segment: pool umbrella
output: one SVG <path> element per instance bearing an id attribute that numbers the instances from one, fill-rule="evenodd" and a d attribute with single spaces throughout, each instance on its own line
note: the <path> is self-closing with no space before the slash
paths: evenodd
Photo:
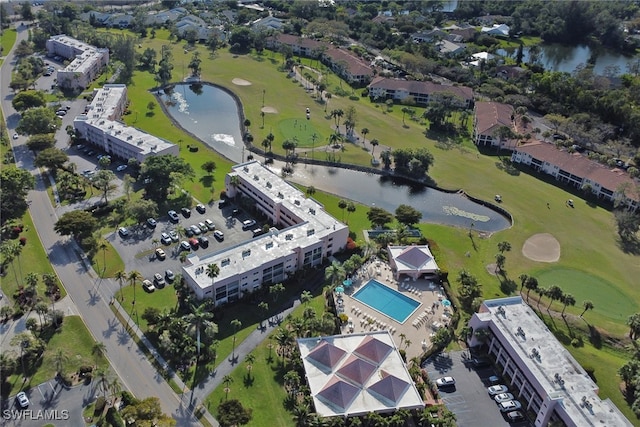
<path id="1" fill-rule="evenodd" d="M 441 303 L 442 303 L 443 307 L 449 307 L 451 306 L 451 302 L 447 299 L 443 299 Z"/>
<path id="2" fill-rule="evenodd" d="M 344 292 L 344 288 L 341 286 L 339 286 L 335 288 L 335 291 L 338 293 L 342 293 Z"/>
<path id="3" fill-rule="evenodd" d="M 352 281 L 351 279 L 347 279 L 343 281 L 343 285 L 346 287 L 350 287 L 352 285 Z"/>

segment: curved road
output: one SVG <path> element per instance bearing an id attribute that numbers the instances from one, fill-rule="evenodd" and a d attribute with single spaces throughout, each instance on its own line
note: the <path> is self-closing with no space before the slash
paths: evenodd
<path id="1" fill-rule="evenodd" d="M 121 381 L 124 387 L 140 398 L 155 396 L 159 398 L 163 411 L 176 419 L 178 426 L 199 426 L 200 424 L 192 414 L 192 408 L 187 401 L 185 405 L 149 362 L 114 316 L 108 304 L 112 294 L 107 286 L 98 286 L 97 278 L 91 269 L 87 269 L 81 258 L 81 253 L 69 239 L 61 237 L 54 232 L 53 226 L 57 219 L 56 213 L 50 202 L 41 176 L 33 164 L 33 155 L 26 149 L 26 137 L 21 137 L 12 141 L 17 167 L 30 171 L 36 178 L 36 188 L 29 193 L 30 212 L 42 243 L 49 256 L 52 265 L 88 328 L 97 341 L 103 342 L 107 349 L 106 355 Z M 8 87 L 11 80 L 11 74 L 15 59 L 12 50 L 7 56 L 0 70 L 0 86 L 3 90 L 0 105 L 5 117 L 10 138 L 19 121 L 20 117 L 10 104 L 14 94 Z M 29 32 L 23 27 L 19 27 L 16 45 L 27 38 Z M 62 128 L 57 134 L 57 138 L 64 139 L 69 138 Z"/>

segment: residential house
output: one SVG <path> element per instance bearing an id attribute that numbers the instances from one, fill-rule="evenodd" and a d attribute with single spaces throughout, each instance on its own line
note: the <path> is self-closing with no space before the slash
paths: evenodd
<path id="1" fill-rule="evenodd" d="M 451 30 L 449 34 L 460 36 L 463 42 L 473 41 L 478 33 L 478 31 L 473 27 L 469 27 L 465 28 L 456 28 Z"/>
<path id="2" fill-rule="evenodd" d="M 250 161 L 233 167 L 225 179 L 226 194 L 230 197 L 245 197 L 251 200 L 255 207 L 267 217 L 269 222 L 278 225 L 265 234 L 217 251 L 189 256 L 182 270 L 184 280 L 198 299 L 213 299 L 216 306 L 237 300 L 244 294 L 253 292 L 264 286 L 282 282 L 299 270 L 321 266 L 325 259 L 345 248 L 349 234 L 348 227 L 327 213 L 323 206 L 284 180 L 280 176 L 256 161 Z M 206 266 L 217 263 L 220 273 L 213 280 L 205 274 Z"/>
<path id="3" fill-rule="evenodd" d="M 445 39 L 449 34 L 437 28 L 433 28 L 435 29 L 425 31 L 421 31 L 411 34 L 411 38 L 414 43 L 423 43 L 427 42 L 428 43 L 436 41 Z"/>
<path id="4" fill-rule="evenodd" d="M 610 167 L 589 159 L 579 153 L 572 153 L 556 148 L 555 145 L 537 141 L 521 145 L 514 148 L 511 159 L 515 163 L 519 163 L 530 166 L 540 172 L 550 175 L 561 182 L 592 193 L 599 198 L 612 202 L 620 202 L 632 211 L 637 211 L 640 206 L 640 194 L 638 194 L 638 183 L 629 176 L 627 172 L 616 167 Z"/>
<path id="5" fill-rule="evenodd" d="M 98 48 L 65 35 L 57 35 L 51 37 L 46 43 L 47 54 L 51 56 L 56 55 L 72 60 L 66 67 L 57 70 L 57 85 L 62 88 L 74 90 L 83 89 L 89 86 L 94 79 L 100 74 L 102 70 L 109 62 L 109 48 Z"/>
<path id="6" fill-rule="evenodd" d="M 494 36 L 507 37 L 509 36 L 510 28 L 508 25 L 504 24 L 495 24 L 491 27 L 483 27 L 481 28 L 481 32 L 482 34 L 486 34 Z"/>
<path id="7" fill-rule="evenodd" d="M 599 388 L 592 378 L 580 364 L 557 339 L 533 309 L 518 296 L 485 300 L 469 321 L 469 326 L 473 332 L 469 343 L 471 347 L 481 345 L 486 348 L 502 378 L 506 379 L 509 389 L 523 405 L 523 412 L 534 414 L 535 420 L 531 425 L 546 426 L 551 424 L 571 427 L 602 426 L 630 427 L 633 425 L 621 412 L 609 398 L 603 399 L 598 396 Z"/>
<path id="8" fill-rule="evenodd" d="M 450 56 L 459 55 L 465 52 L 466 46 L 461 44 L 452 42 L 446 39 L 436 42 L 436 47 L 441 54 L 445 56 Z"/>
<path id="9" fill-rule="evenodd" d="M 322 58 L 323 62 L 327 64 L 333 71 L 353 86 L 359 87 L 366 86 L 372 79 L 374 75 L 372 67 L 361 58 L 344 49 L 331 47 L 323 53 Z"/>
<path id="10" fill-rule="evenodd" d="M 267 48 L 275 51 L 279 50 L 282 45 L 290 47 L 294 55 L 315 58 L 319 57 L 322 50 L 326 50 L 330 46 L 325 43 L 310 38 L 286 34 L 277 34 L 276 36 L 267 38 L 266 43 Z"/>
<path id="11" fill-rule="evenodd" d="M 268 30 L 281 31 L 286 22 L 281 19 L 273 16 L 267 16 L 267 17 L 255 20 L 249 25 L 255 30 Z"/>
<path id="12" fill-rule="evenodd" d="M 470 108 L 473 104 L 473 89 L 463 86 L 451 86 L 428 82 L 409 80 L 394 79 L 382 77 L 377 77 L 368 85 L 369 97 L 373 100 L 380 100 L 391 99 L 400 102 L 411 96 L 417 105 L 425 106 L 432 102 L 442 100 L 446 95 L 452 99 L 452 106 L 460 108 Z"/>
<path id="13" fill-rule="evenodd" d="M 471 55 L 472 60 L 467 64 L 477 67 L 478 67 L 483 63 L 485 63 L 493 60 L 497 57 L 496 56 L 488 52 L 479 52 Z"/>
<path id="14" fill-rule="evenodd" d="M 128 103 L 127 90 L 126 84 L 106 84 L 102 88 L 94 90 L 94 97 L 85 114 L 75 117 L 73 124 L 77 135 L 86 140 L 87 143 L 95 146 L 109 154 L 127 161 L 133 157 L 141 163 L 149 156 L 169 154 L 179 155 L 179 147 L 168 141 L 127 125 L 120 121 Z"/>
<path id="15" fill-rule="evenodd" d="M 513 119 L 514 115 L 514 109 L 512 105 L 495 102 L 477 101 L 475 105 L 474 130 L 473 138 L 474 142 L 477 146 L 492 147 L 497 147 L 503 149 L 511 149 L 516 145 L 516 140 L 502 139 L 498 136 L 498 132 L 501 127 L 506 127 L 515 132 Z"/>
<path id="16" fill-rule="evenodd" d="M 150 13 L 146 16 L 145 21 L 147 25 L 152 26 L 160 26 L 164 25 L 168 23 L 175 22 L 182 16 L 188 14 L 187 9 L 180 7 L 172 9 L 155 13 Z"/>

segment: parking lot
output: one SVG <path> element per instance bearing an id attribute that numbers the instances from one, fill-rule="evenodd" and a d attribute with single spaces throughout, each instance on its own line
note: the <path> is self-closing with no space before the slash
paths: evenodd
<path id="1" fill-rule="evenodd" d="M 204 223 L 206 219 L 210 219 L 218 230 L 224 232 L 224 240 L 220 240 L 214 237 L 214 230 L 209 230 L 195 237 L 206 236 L 209 241 L 208 247 L 191 248 L 190 253 L 196 253 L 201 257 L 206 254 L 213 253 L 253 238 L 252 229 L 243 230 L 242 222 L 252 218 L 240 208 L 234 216 L 233 211 L 238 208 L 229 202 L 222 210 L 217 202 L 206 206 L 206 211 L 202 214 L 192 207 L 190 217 L 185 217 L 181 212 L 181 206 L 172 207 L 178 214 L 178 222 L 170 221 L 166 211 L 161 218 L 156 218 L 158 224 L 153 228 L 147 224 L 128 227 L 129 234 L 125 239 L 115 230 L 106 237 L 116 249 L 125 263 L 125 270 L 130 271 L 134 270 L 138 271 L 146 278 L 152 280 L 155 272 L 163 274 L 167 270 L 172 270 L 175 274 L 180 273 L 180 242 L 189 239 L 184 235 L 183 230 L 199 223 Z M 168 244 L 161 244 L 161 233 L 169 233 L 176 230 L 179 234 L 179 241 Z M 166 254 L 166 259 L 162 260 L 158 259 L 155 254 L 155 247 L 162 247 Z"/>
<path id="2" fill-rule="evenodd" d="M 527 420 L 511 423 L 503 416 L 493 398 L 488 394 L 487 389 L 491 384 L 489 377 L 497 374 L 492 367 L 474 368 L 469 361 L 469 354 L 466 350 L 457 352 L 443 353 L 433 356 L 424 363 L 422 367 L 433 381 L 444 376 L 452 376 L 456 382 L 455 387 L 444 388 L 440 389 L 440 395 L 446 407 L 456 415 L 457 419 L 456 423 L 459 427 L 474 426 L 490 426 L 494 427 L 505 426 L 532 427 L 531 423 Z"/>

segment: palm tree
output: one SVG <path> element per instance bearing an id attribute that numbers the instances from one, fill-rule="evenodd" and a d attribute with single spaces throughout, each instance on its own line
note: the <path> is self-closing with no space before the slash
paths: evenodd
<path id="1" fill-rule="evenodd" d="M 282 359 L 284 365 L 285 356 L 288 352 L 289 347 L 293 339 L 291 332 L 286 328 L 280 327 L 277 331 L 275 338 L 278 344 L 283 360 Z"/>
<path id="2" fill-rule="evenodd" d="M 37 273 L 31 272 L 29 273 L 28 273 L 25 279 L 26 287 L 26 289 L 33 297 L 35 299 L 37 292 L 37 287 L 39 279 L 39 277 Z"/>
<path id="3" fill-rule="evenodd" d="M 376 158 L 375 157 L 374 155 L 375 147 L 379 145 L 379 143 L 378 139 L 372 139 L 370 142 L 370 143 L 372 147 L 372 157 Z"/>
<path id="4" fill-rule="evenodd" d="M 135 308 L 136 298 L 136 284 L 138 280 L 142 280 L 143 278 L 142 274 L 139 272 L 135 270 L 133 270 L 128 274 L 127 279 L 131 284 L 133 287 L 133 295 L 132 308 L 132 312 L 133 312 Z"/>
<path id="5" fill-rule="evenodd" d="M 328 143 L 330 147 L 335 147 L 339 146 L 339 145 L 342 140 L 342 135 L 338 134 L 340 133 L 333 133 L 331 134 L 328 139 Z"/>
<path id="6" fill-rule="evenodd" d="M 329 103 L 329 101 L 332 97 L 331 93 L 328 93 L 328 91 L 325 95 L 325 99 L 326 99 L 325 103 L 325 107 L 324 111 L 325 113 L 327 112 L 327 108 Z"/>
<path id="7" fill-rule="evenodd" d="M 525 286 L 527 289 L 527 301 L 529 301 L 529 295 L 531 290 L 532 290 L 536 291 L 540 285 L 535 277 L 529 276 L 525 281 Z"/>
<path id="8" fill-rule="evenodd" d="M 213 314 L 209 309 L 209 303 L 205 302 L 197 306 L 192 304 L 190 307 L 191 311 L 185 318 L 185 320 L 196 328 L 197 355 L 199 360 L 201 352 L 201 329 L 204 325 L 205 329 L 212 328 L 213 333 L 217 333 L 217 325 L 212 322 Z"/>
<path id="9" fill-rule="evenodd" d="M 521 282 L 520 293 L 521 295 L 523 290 L 523 289 L 525 285 L 527 278 L 528 280 L 528 275 L 526 274 L 522 274 L 518 276 Z"/>
<path id="10" fill-rule="evenodd" d="M 331 265 L 325 269 L 325 279 L 329 279 L 333 287 L 334 286 L 342 282 L 346 278 L 346 273 L 344 269 L 340 263 L 334 260 Z"/>
<path id="11" fill-rule="evenodd" d="M 49 309 L 48 305 L 44 302 L 38 302 L 35 306 L 34 308 L 40 319 L 40 324 L 43 325 L 43 318 L 42 316 L 47 314 L 49 310 Z"/>
<path id="12" fill-rule="evenodd" d="M 208 277 L 212 279 L 212 285 L 213 285 L 215 278 L 219 275 L 220 271 L 219 267 L 217 264 L 213 263 L 208 265 L 207 266 L 205 272 Z"/>
<path id="13" fill-rule="evenodd" d="M 342 220 L 344 223 L 344 211 L 348 204 L 346 203 L 348 202 L 343 199 L 340 199 L 338 203 L 338 207 L 342 210 Z"/>
<path id="14" fill-rule="evenodd" d="M 101 385 L 103 392 L 105 400 L 108 389 L 108 385 L 110 381 L 107 369 L 103 368 L 101 368 L 97 370 L 96 375 L 99 379 L 99 384 Z"/>
<path id="15" fill-rule="evenodd" d="M 301 303 L 305 304 L 303 305 L 308 305 L 308 304 L 312 299 L 313 298 L 311 292 L 307 291 L 309 290 L 304 290 L 301 294 L 300 299 Z"/>
<path id="16" fill-rule="evenodd" d="M 122 388 L 120 382 L 117 377 L 113 377 L 110 382 L 108 382 L 107 386 L 110 391 L 110 397 L 113 398 L 119 395 L 119 394 L 122 390 Z"/>
<path id="17" fill-rule="evenodd" d="M 550 302 L 547 308 L 548 313 L 553 302 L 561 299 L 563 295 L 563 291 L 560 287 L 556 285 L 552 285 L 547 291 L 545 295 L 550 298 Z"/>
<path id="18" fill-rule="evenodd" d="M 229 184 L 234 190 L 234 198 L 237 197 L 237 189 L 240 185 L 241 183 L 240 179 L 238 175 L 234 175 L 230 177 Z"/>
<path id="19" fill-rule="evenodd" d="M 511 245 L 510 243 L 506 241 L 501 241 L 503 242 L 499 242 L 498 245 L 497 245 L 500 252 L 501 253 L 507 252 L 511 250 Z"/>
<path id="20" fill-rule="evenodd" d="M 236 319 L 235 319 L 231 321 L 231 327 L 232 325 L 234 331 L 233 338 L 233 340 L 232 359 L 235 359 L 235 352 L 236 338 L 238 330 L 242 327 L 242 324 L 240 320 Z"/>
<path id="21" fill-rule="evenodd" d="M 539 306 L 541 301 L 541 298 L 547 293 L 548 289 L 544 287 L 537 287 L 534 291 L 539 295 L 537 303 L 537 309 L 540 310 Z"/>
<path id="22" fill-rule="evenodd" d="M 369 132 L 369 129 L 365 127 L 366 128 L 361 129 L 361 133 L 363 136 L 363 147 L 366 143 L 366 136 Z"/>
<path id="23" fill-rule="evenodd" d="M 114 276 L 116 280 L 117 280 L 119 284 L 120 300 L 123 301 L 124 296 L 122 292 L 123 281 L 127 280 L 127 276 L 125 272 L 122 270 L 120 270 L 116 272 Z"/>
<path id="24" fill-rule="evenodd" d="M 251 378 L 252 367 L 255 362 L 256 358 L 252 353 L 248 353 L 245 357 L 245 361 L 247 364 L 248 376 L 250 380 Z"/>
<path id="25" fill-rule="evenodd" d="M 281 293 L 285 291 L 284 285 L 282 283 L 278 283 L 269 287 L 269 292 L 272 296 L 274 303 L 277 301 Z"/>
<path id="26" fill-rule="evenodd" d="M 349 202 L 346 209 L 347 211 L 347 225 L 348 223 L 350 214 L 356 211 L 356 207 L 354 203 L 353 202 Z"/>
<path id="27" fill-rule="evenodd" d="M 58 374 L 62 375 L 63 371 L 63 366 L 64 364 L 69 358 L 65 353 L 63 349 L 59 348 L 56 352 L 53 360 Z"/>
<path id="28" fill-rule="evenodd" d="M 266 316 L 269 310 L 269 306 L 267 302 L 263 301 L 262 301 L 258 304 L 258 308 L 263 312 L 263 316 Z M 263 327 L 262 323 L 262 319 L 261 322 L 261 327 Z"/>
<path id="29" fill-rule="evenodd" d="M 99 359 L 101 359 L 107 351 L 106 346 L 103 342 L 99 342 L 97 341 L 93 344 L 91 352 L 93 356 L 94 354 L 95 360 L 95 365 L 97 368 Z"/>
<path id="30" fill-rule="evenodd" d="M 586 311 L 591 310 L 595 307 L 594 306 L 593 302 L 589 300 L 585 300 L 582 304 L 584 309 L 580 316 L 582 318 Z"/>
<path id="31" fill-rule="evenodd" d="M 230 391 L 229 384 L 233 382 L 233 377 L 232 377 L 229 375 L 225 375 L 222 380 L 222 381 L 225 385 L 224 392 L 225 390 L 225 400 L 227 400 L 229 391 Z"/>
<path id="32" fill-rule="evenodd" d="M 562 301 L 563 305 L 563 309 L 561 313 L 561 317 L 565 317 L 565 312 L 566 308 L 568 305 L 573 306 L 575 305 L 576 301 L 572 294 L 567 293 L 563 295 L 560 299 Z"/>

